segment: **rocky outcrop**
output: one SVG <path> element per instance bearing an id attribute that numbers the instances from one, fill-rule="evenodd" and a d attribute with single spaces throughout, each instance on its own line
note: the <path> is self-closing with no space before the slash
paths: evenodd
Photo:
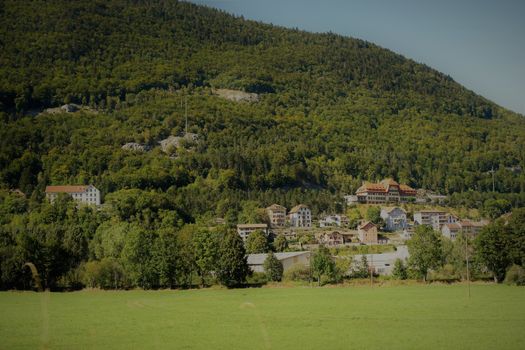
<path id="1" fill-rule="evenodd" d="M 172 135 L 167 138 L 163 140 L 159 141 L 160 146 L 163 152 L 170 154 L 176 149 L 180 147 L 182 142 L 185 141 L 191 143 L 198 142 L 198 138 L 199 138 L 198 134 L 192 133 L 186 133 L 182 136 L 174 136 Z"/>
<path id="2" fill-rule="evenodd" d="M 73 113 L 79 111 L 81 108 L 81 106 L 74 104 L 66 104 L 60 107 L 46 109 L 44 112 L 52 114 L 61 113 Z"/>
<path id="3" fill-rule="evenodd" d="M 132 142 L 131 142 L 124 144 L 121 148 L 124 150 L 130 151 L 143 152 L 147 150 L 147 147 L 138 143 Z"/>

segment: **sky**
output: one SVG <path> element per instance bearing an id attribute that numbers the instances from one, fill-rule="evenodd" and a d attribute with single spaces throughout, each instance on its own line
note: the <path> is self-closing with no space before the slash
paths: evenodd
<path id="1" fill-rule="evenodd" d="M 504 107 L 525 115 L 525 0 L 317 0 L 193 0 L 192 2 L 218 8 L 245 18 L 313 32 L 332 32 L 369 41 L 447 74 L 466 87 Z"/>

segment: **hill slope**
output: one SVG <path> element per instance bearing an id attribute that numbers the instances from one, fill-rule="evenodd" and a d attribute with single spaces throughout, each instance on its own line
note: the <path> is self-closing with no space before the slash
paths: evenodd
<path id="1" fill-rule="evenodd" d="M 510 198 L 519 205 L 525 191 L 525 177 L 519 169 L 525 168 L 525 120 L 456 84 L 450 77 L 367 42 L 331 34 L 314 34 L 248 21 L 215 10 L 183 2 L 151 1 L 94 1 L 4 1 L 0 6 L 0 96 L 4 119 L 1 131 L 0 176 L 5 186 L 39 194 L 48 183 L 95 183 L 106 194 L 126 188 L 168 191 L 175 205 L 190 217 L 210 212 L 219 216 L 243 199 L 256 199 L 263 205 L 275 200 L 289 206 L 303 200 L 319 210 L 335 210 L 331 195 L 354 191 L 363 179 L 375 180 L 389 175 L 409 184 L 448 193 L 470 191 L 488 192 L 493 188 L 489 169 L 496 168 L 497 192 L 521 194 Z M 170 157 L 159 150 L 158 141 L 184 131 L 186 98 L 190 116 L 190 131 L 199 134 L 199 142 L 174 149 Z M 73 102 L 97 109 L 99 113 L 83 112 L 22 117 L 28 109 L 60 105 Z M 211 88 L 231 88 L 261 94 L 258 103 L 230 102 L 214 95 Z M 153 149 L 141 154 L 120 149 L 125 142 L 145 143 Z"/>

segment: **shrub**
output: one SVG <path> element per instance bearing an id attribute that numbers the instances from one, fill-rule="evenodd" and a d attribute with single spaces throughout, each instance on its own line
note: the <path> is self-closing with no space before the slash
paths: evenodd
<path id="1" fill-rule="evenodd" d="M 293 281 L 305 281 L 307 282 L 311 280 L 311 272 L 309 267 L 301 264 L 297 264 L 292 266 L 289 270 L 284 273 L 284 280 Z"/>
<path id="2" fill-rule="evenodd" d="M 269 281 L 267 281 L 266 273 L 262 272 L 254 272 L 249 276 L 247 278 L 247 283 L 250 284 L 258 285 L 265 284 Z"/>
<path id="3" fill-rule="evenodd" d="M 506 274 L 504 282 L 507 284 L 512 285 L 516 285 L 521 286 L 525 285 L 525 269 L 522 267 L 518 265 L 512 265 L 508 270 Z"/>

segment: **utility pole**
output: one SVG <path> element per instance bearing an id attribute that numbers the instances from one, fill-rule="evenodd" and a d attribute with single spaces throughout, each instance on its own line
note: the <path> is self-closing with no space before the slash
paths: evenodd
<path id="1" fill-rule="evenodd" d="M 495 192 L 495 174 L 494 167 L 492 164 L 492 168 L 490 172 L 491 172 L 492 176 L 492 192 Z"/>
<path id="2" fill-rule="evenodd" d="M 465 234 L 465 247 L 466 261 L 467 275 L 468 291 L 468 295 L 469 299 L 471 295 L 470 286 L 470 281 L 469 266 L 468 247 L 468 236 L 469 235 Z"/>
<path id="3" fill-rule="evenodd" d="M 187 102 L 187 97 L 186 95 L 185 102 L 185 135 L 187 134 L 188 130 L 188 118 L 187 113 L 188 109 Z"/>
<path id="4" fill-rule="evenodd" d="M 370 265 L 370 285 L 373 286 L 373 254 L 371 254 L 370 257 L 371 262 Z"/>

